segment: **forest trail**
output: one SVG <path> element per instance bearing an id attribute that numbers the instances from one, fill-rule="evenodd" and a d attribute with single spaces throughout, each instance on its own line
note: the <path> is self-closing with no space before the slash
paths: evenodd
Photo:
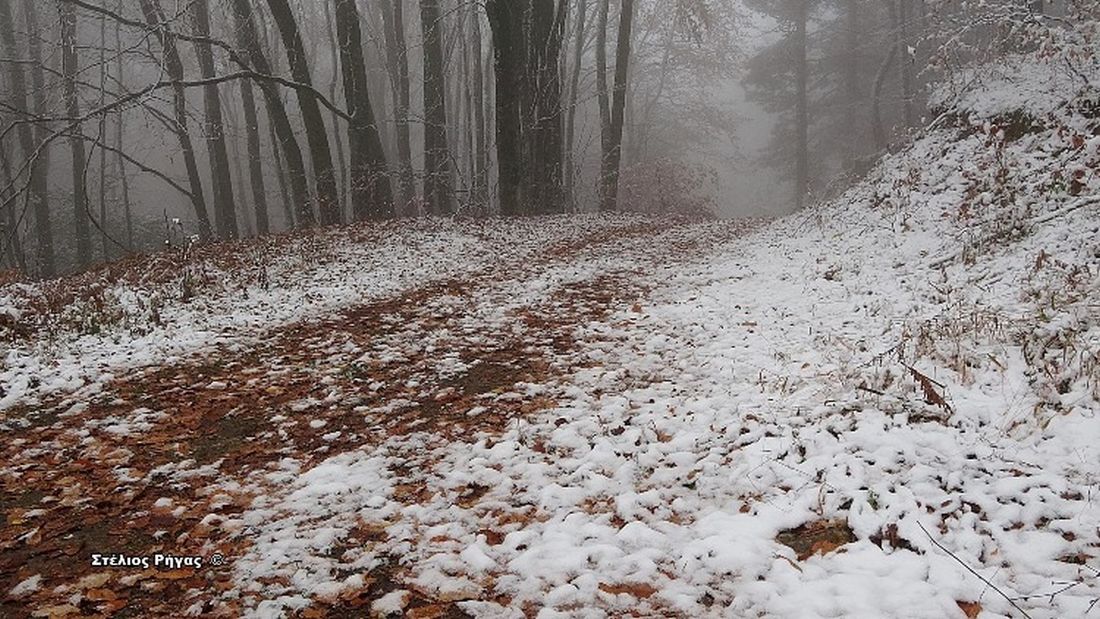
<path id="1" fill-rule="evenodd" d="M 750 224 L 647 221 L 616 226 L 551 245 L 534 257 L 509 258 L 466 276 L 448 278 L 345 309 L 330 319 L 292 323 L 247 342 L 229 342 L 191 355 L 180 362 L 139 368 L 111 381 L 88 401 L 61 395 L 6 410 L 6 419 L 24 418 L 30 422 L 10 431 L 0 453 L 5 526 L 0 531 L 0 590 L 9 591 L 33 574 L 51 593 L 28 606 L 9 598 L 3 607 L 6 617 L 39 610 L 48 614 L 169 615 L 184 607 L 196 612 L 241 612 L 259 601 L 245 585 L 296 589 L 294 572 L 309 556 L 253 547 L 261 525 L 242 518 L 243 513 L 288 495 L 286 473 L 310 470 L 334 459 L 390 452 L 391 501 L 414 506 L 428 498 L 425 482 L 435 464 L 417 446 L 491 437 L 554 405 L 563 378 L 589 364 L 575 338 L 577 327 L 606 320 L 610 313 L 641 309 L 654 272 L 707 255 L 707 250 L 744 233 Z M 365 576 L 362 585 L 319 600 L 303 616 L 342 616 L 402 586 L 397 566 L 384 562 L 365 571 L 340 567 L 339 574 Z M 349 525 L 323 555 L 338 559 L 344 551 L 368 552 L 384 533 L 377 523 L 364 522 L 351 504 L 345 513 L 326 515 L 324 520 Z M 206 559 L 202 569 L 106 569 L 92 565 L 90 553 L 151 556 L 158 552 Z M 442 616 L 461 597 L 424 591 L 409 596 L 407 608 L 426 607 L 425 616 Z M 253 582 L 242 582 L 239 559 L 258 556 L 279 568 Z M 483 488 L 473 483 L 459 502 L 474 503 Z"/>

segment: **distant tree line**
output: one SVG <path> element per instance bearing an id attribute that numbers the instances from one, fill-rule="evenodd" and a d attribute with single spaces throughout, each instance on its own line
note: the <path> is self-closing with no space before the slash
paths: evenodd
<path id="1" fill-rule="evenodd" d="M 928 120 L 928 85 L 968 61 L 987 55 L 1009 53 L 1030 40 L 1031 26 L 1057 26 L 1061 20 L 1078 20 L 1097 16 L 1097 0 L 985 0 L 981 2 L 943 0 L 746 0 L 746 5 L 775 29 L 772 39 L 748 60 L 745 80 L 750 96 L 779 117 L 766 157 L 768 162 L 790 175 L 794 207 L 800 208 L 808 201 L 828 193 L 830 180 L 862 174 L 881 154 L 903 142 L 908 134 Z"/>
<path id="2" fill-rule="evenodd" d="M 916 126 L 925 112 L 925 86 L 935 71 L 934 52 L 953 16 L 979 21 L 994 6 L 1029 15 L 1051 10 L 1071 16 L 1075 4 L 995 1 L 974 3 L 891 0 L 430 0 L 0 0 L 0 263 L 7 269 L 43 278 L 156 247 L 181 230 L 203 243 L 321 225 L 424 215 L 531 215 L 589 210 L 687 210 L 704 208 L 707 201 L 688 195 L 718 167 L 711 145 L 736 142 L 737 117 L 722 88 L 746 70 L 751 93 L 779 116 L 772 164 L 791 168 L 798 205 L 818 191 L 837 168 L 853 169 Z M 745 43 L 746 24 L 763 18 L 778 34 L 763 48 Z M 998 38 L 991 27 L 967 29 L 966 37 Z"/>

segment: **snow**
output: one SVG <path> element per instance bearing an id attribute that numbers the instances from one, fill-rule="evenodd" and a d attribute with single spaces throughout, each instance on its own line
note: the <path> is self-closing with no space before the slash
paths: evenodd
<path id="1" fill-rule="evenodd" d="M 221 602 L 240 604 L 248 617 L 281 617 L 387 581 L 370 608 L 375 615 L 400 614 L 413 600 L 456 604 L 473 616 L 958 617 L 963 604 L 980 603 L 984 617 L 1016 617 L 1016 604 L 1036 619 L 1087 616 L 1100 598 L 1100 508 L 1094 500 L 1100 481 L 1100 178 L 1097 121 L 1064 104 L 1075 88 L 1042 90 L 1055 100 L 999 96 L 1040 75 L 1041 63 L 1022 69 L 987 78 L 979 95 L 954 101 L 960 125 L 933 128 L 833 202 L 763 226 L 680 222 L 628 239 L 632 218 L 556 218 L 478 226 L 462 222 L 421 223 L 392 236 L 376 255 L 349 242 L 295 285 L 195 303 L 165 306 L 166 324 L 136 338 L 80 337 L 9 350 L 7 405 L 106 380 L 109 374 L 213 344 L 247 346 L 262 315 L 266 329 L 373 299 L 394 298 L 425 282 L 454 278 L 468 285 L 483 266 L 476 294 L 427 296 L 368 345 L 336 334 L 322 343 L 332 360 L 343 360 L 373 393 L 393 387 L 400 396 L 369 407 L 326 375 L 320 396 L 298 399 L 268 418 L 271 434 L 307 427 L 324 443 L 234 478 L 217 466 L 185 461 L 156 469 L 177 479 L 202 475 L 228 494 L 210 493 L 213 511 L 248 496 L 241 514 L 208 514 L 201 522 L 244 544 Z M 503 340 L 546 365 L 546 371 L 506 377 L 461 405 L 457 415 L 437 419 L 429 412 L 463 395 L 451 382 L 487 365 Z M 155 412 L 139 409 L 84 425 L 120 437 L 141 435 L 159 422 Z M 823 522 L 842 529 L 849 538 L 801 551 L 787 536 Z M 534 265 L 537 249 L 577 239 L 582 228 L 616 237 Z M 1033 113 L 1038 125 L 1010 138 L 994 119 L 1020 109 Z M 607 289 L 606 311 L 587 311 L 599 303 L 575 292 L 587 286 Z M 368 425 L 362 432 L 329 422 L 343 409 Z M 390 380 L 371 363 L 401 365 L 410 371 Z M 31 387 L 27 368 L 47 368 L 40 387 Z M 35 592 L 33 577 L 15 587 Z M 63 351 L 53 366 L 45 351 Z"/>
<path id="2" fill-rule="evenodd" d="M 37 574 L 21 581 L 7 593 L 11 598 L 16 599 L 30 595 L 39 589 L 42 579 L 41 574 Z"/>
<path id="3" fill-rule="evenodd" d="M 403 459 L 408 483 L 424 483 L 431 499 L 397 509 L 374 553 L 399 554 L 410 583 L 434 596 L 506 597 L 514 609 L 532 603 L 543 616 L 577 616 L 584 609 L 657 615 L 790 617 L 961 616 L 960 603 L 980 603 L 986 616 L 1013 616 L 1015 602 L 1036 618 L 1084 616 L 1100 597 L 1095 552 L 1100 545 L 1100 510 L 1092 499 L 1100 479 L 1097 366 L 1100 214 L 1050 184 L 1060 169 L 1086 169 L 1077 193 L 1087 199 L 1099 190 L 1093 146 L 1067 151 L 1069 132 L 1090 130 L 1089 121 L 1069 113 L 1012 142 L 980 119 L 973 135 L 940 128 L 920 138 L 836 202 L 771 224 L 678 265 L 644 275 L 652 289 L 641 313 L 630 307 L 576 328 L 586 366 L 545 389 L 558 405 L 494 434 L 440 442 L 427 435 L 390 439 L 382 449 Z M 850 527 L 855 540 L 828 554 L 803 558 L 777 540 L 779 533 L 807 523 L 836 519 Z M 997 165 L 1007 166 L 1016 194 L 1007 201 L 994 181 Z M 462 605 L 476 616 L 499 616 L 504 609 L 486 601 Z M 458 499 L 472 482 L 487 490 L 470 506 Z M 996 104 L 1052 109 L 1025 98 Z M 474 310 L 481 325 L 501 313 Z"/>

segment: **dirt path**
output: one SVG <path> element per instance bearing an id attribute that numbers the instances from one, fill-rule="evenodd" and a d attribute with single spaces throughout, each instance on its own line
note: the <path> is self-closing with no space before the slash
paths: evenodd
<path id="1" fill-rule="evenodd" d="M 271 474 L 290 462 L 304 471 L 343 452 L 370 451 L 395 434 L 423 433 L 445 441 L 501 430 L 514 420 L 554 405 L 552 390 L 523 390 L 524 385 L 553 385 L 585 362 L 573 335 L 575 327 L 644 301 L 648 273 L 743 232 L 743 225 L 680 223 L 662 226 L 646 224 L 548 248 L 538 259 L 521 264 L 504 263 L 460 281 L 446 281 L 350 309 L 336 316 L 275 330 L 254 346 L 223 346 L 172 365 L 150 367 L 118 380 L 88 403 L 58 398 L 43 405 L 9 411 L 33 422 L 0 445 L 0 510 L 6 517 L 0 532 L 0 594 L 36 576 L 37 589 L 0 604 L 3 616 L 170 616 L 182 611 L 236 615 L 258 601 L 239 597 L 231 563 L 251 546 L 253 532 L 234 519 L 260 496 L 279 494 Z M 302 616 L 341 616 L 365 612 L 371 601 L 400 586 L 401 572 L 394 564 L 372 570 L 359 590 L 297 611 Z M 106 568 L 93 565 L 92 552 L 152 556 L 157 552 L 205 558 L 202 569 Z M 407 605 L 424 616 L 461 615 L 453 601 L 418 595 Z M 355 530 L 329 552 L 377 542 L 378 530 Z M 408 505 L 423 500 L 423 486 L 410 483 L 396 486 L 393 498 Z"/>

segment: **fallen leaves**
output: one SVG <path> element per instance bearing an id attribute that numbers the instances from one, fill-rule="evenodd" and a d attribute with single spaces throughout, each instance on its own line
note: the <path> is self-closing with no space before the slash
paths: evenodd
<path id="1" fill-rule="evenodd" d="M 957 604 L 968 619 L 976 619 L 981 613 L 983 609 L 980 603 L 976 602 L 957 601 Z"/>
<path id="2" fill-rule="evenodd" d="M 656 594 L 658 590 L 652 586 L 644 583 L 624 584 L 616 584 L 600 583 L 598 588 L 602 591 L 614 595 L 626 594 L 639 599 L 647 599 Z"/>
<path id="3" fill-rule="evenodd" d="M 795 528 L 782 531 L 777 537 L 778 542 L 795 550 L 798 560 L 803 561 L 815 555 L 824 555 L 841 549 L 844 545 L 855 541 L 855 536 L 845 520 L 821 520 L 802 525 Z"/>

